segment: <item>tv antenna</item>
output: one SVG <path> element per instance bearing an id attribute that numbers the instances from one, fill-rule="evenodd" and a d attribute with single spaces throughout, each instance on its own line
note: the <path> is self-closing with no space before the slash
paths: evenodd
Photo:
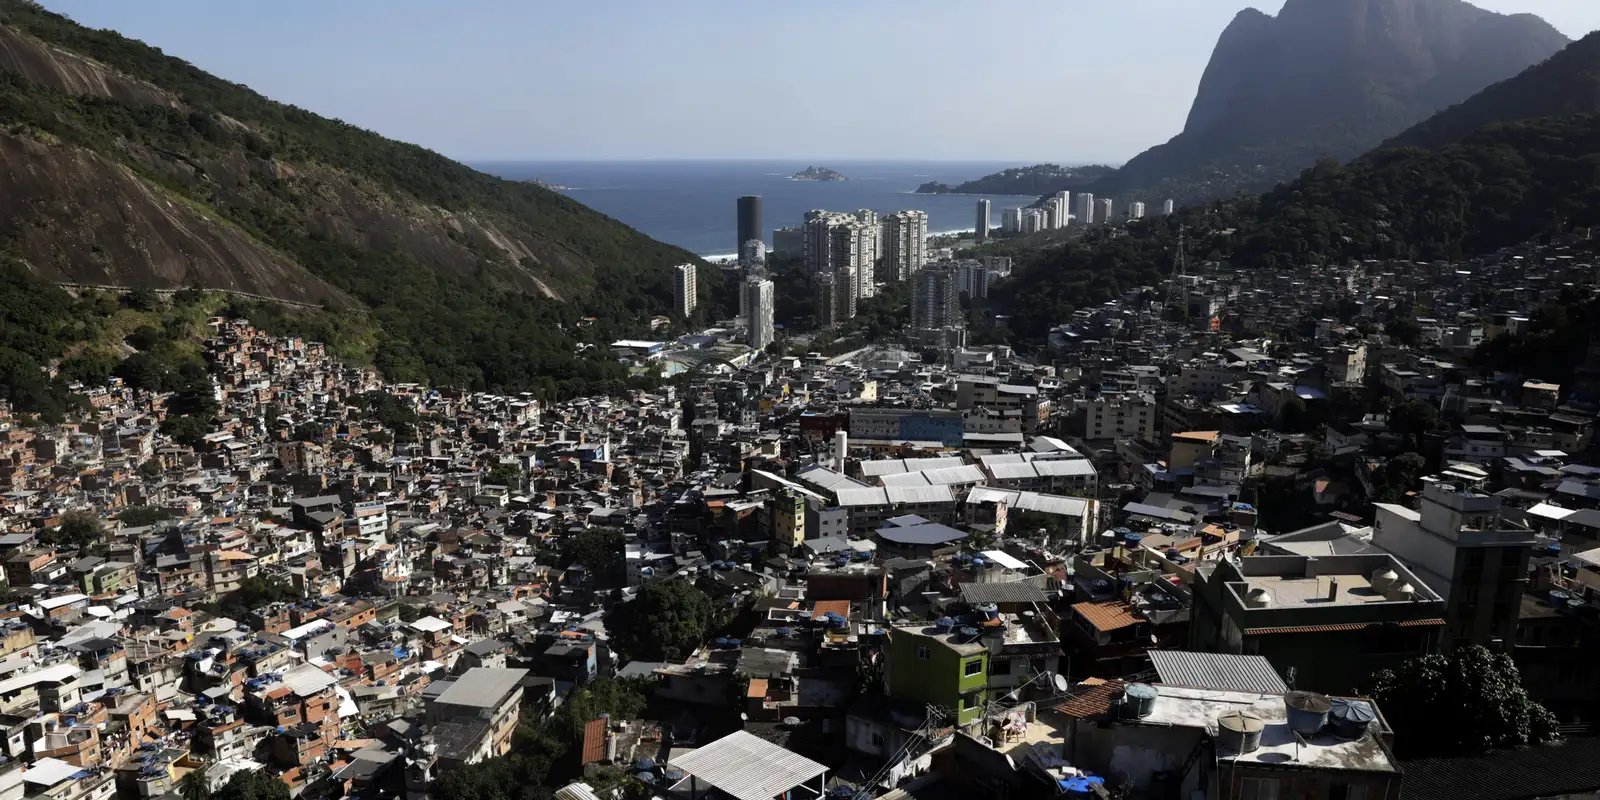
<path id="1" fill-rule="evenodd" d="M 1168 284 L 1167 294 L 1162 313 L 1165 314 L 1167 309 L 1178 307 L 1180 303 L 1186 304 L 1187 300 L 1186 295 L 1185 282 L 1187 266 L 1185 252 L 1186 246 L 1186 226 L 1180 225 L 1174 257 L 1173 272 Z"/>

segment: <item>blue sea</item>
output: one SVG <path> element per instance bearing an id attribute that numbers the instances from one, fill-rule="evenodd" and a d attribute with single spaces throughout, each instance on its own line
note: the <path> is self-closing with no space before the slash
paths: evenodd
<path id="1" fill-rule="evenodd" d="M 736 253 L 736 198 L 750 194 L 763 196 L 763 226 L 769 247 L 773 228 L 800 225 L 805 212 L 816 208 L 847 212 L 867 207 L 884 213 L 910 209 L 928 212 L 930 233 L 972 230 L 978 195 L 918 195 L 913 192 L 923 182 L 938 181 L 953 185 L 1023 163 L 987 161 L 861 161 L 820 159 L 810 161 L 770 160 L 557 161 L 479 162 L 473 167 L 514 181 L 534 178 L 560 187 L 568 196 L 656 238 L 709 258 Z M 810 164 L 832 167 L 850 179 L 843 182 L 806 182 L 787 179 Z M 1001 209 L 1031 203 L 1032 196 L 989 196 L 993 202 L 991 223 L 998 225 Z"/>

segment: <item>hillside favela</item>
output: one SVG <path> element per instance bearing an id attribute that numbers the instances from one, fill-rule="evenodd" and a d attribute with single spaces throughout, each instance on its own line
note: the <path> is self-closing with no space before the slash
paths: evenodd
<path id="1" fill-rule="evenodd" d="M 1032 800 L 1521 800 L 1600 797 L 1600 32 L 1595 0 L 1164 0 L 1134 3 L 656 2 L 257 3 L 0 0 L 0 800 Z"/>

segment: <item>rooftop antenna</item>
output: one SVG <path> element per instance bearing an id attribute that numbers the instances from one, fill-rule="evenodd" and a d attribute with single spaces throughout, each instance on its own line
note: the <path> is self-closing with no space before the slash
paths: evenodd
<path id="1" fill-rule="evenodd" d="M 1180 225 L 1177 244 L 1174 255 L 1174 262 L 1172 276 L 1169 280 L 1167 293 L 1162 314 L 1166 314 L 1166 309 L 1177 307 L 1180 302 L 1185 302 L 1186 294 L 1184 287 L 1186 275 L 1186 258 L 1185 254 L 1186 226 Z"/>

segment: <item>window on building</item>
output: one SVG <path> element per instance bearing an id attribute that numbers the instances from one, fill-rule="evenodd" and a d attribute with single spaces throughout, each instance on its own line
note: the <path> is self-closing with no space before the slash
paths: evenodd
<path id="1" fill-rule="evenodd" d="M 931 653 L 929 647 L 925 646 L 917 646 L 916 654 L 918 659 L 926 660 L 931 657 Z"/>
<path id="2" fill-rule="evenodd" d="M 1245 778 L 1241 780 L 1239 796 L 1240 800 L 1277 800 L 1278 788 L 1278 780 L 1270 778 Z"/>
<path id="3" fill-rule="evenodd" d="M 982 674 L 983 670 L 983 663 L 982 659 L 974 659 L 965 663 L 964 668 L 964 676 L 972 676 Z"/>
<path id="4" fill-rule="evenodd" d="M 875 731 L 870 734 L 871 744 L 876 747 L 881 747 L 885 745 L 886 739 L 882 733 Z"/>
<path id="5" fill-rule="evenodd" d="M 1000 675 L 1009 674 L 1011 670 L 1011 660 L 1008 658 L 995 658 L 991 657 L 989 664 L 989 673 L 992 675 Z"/>

